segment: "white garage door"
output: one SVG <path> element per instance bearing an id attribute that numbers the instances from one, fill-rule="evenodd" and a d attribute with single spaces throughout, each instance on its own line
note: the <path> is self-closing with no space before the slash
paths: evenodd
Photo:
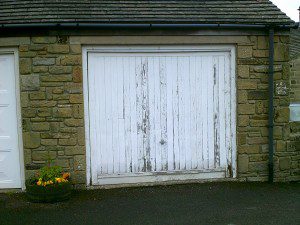
<path id="1" fill-rule="evenodd" d="M 87 80 L 88 86 L 88 116 L 89 120 L 88 133 L 89 138 L 92 184 L 108 184 L 131 183 L 208 178 L 223 178 L 232 176 L 232 164 L 234 144 L 234 127 L 233 109 L 235 105 L 231 90 L 234 83 L 231 72 L 231 52 L 227 50 L 205 50 L 194 47 L 187 48 L 173 47 L 163 48 L 147 47 L 142 48 L 135 47 L 129 48 L 102 49 L 98 52 L 87 52 L 88 64 Z"/>
<path id="2" fill-rule="evenodd" d="M 15 58 L 14 54 L 4 54 L 0 52 L 0 188 L 21 188 L 20 166 L 19 153 L 19 144 L 18 135 L 16 98 L 15 65 Z"/>

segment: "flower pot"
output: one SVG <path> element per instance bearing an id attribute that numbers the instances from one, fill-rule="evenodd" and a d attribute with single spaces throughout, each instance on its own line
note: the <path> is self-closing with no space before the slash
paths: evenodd
<path id="1" fill-rule="evenodd" d="M 40 186 L 35 183 L 28 181 L 26 183 L 26 195 L 29 201 L 34 202 L 38 202 L 51 203 L 68 200 L 71 196 L 72 189 L 72 185 L 71 182 L 58 183 L 50 185 L 44 186 Z"/>

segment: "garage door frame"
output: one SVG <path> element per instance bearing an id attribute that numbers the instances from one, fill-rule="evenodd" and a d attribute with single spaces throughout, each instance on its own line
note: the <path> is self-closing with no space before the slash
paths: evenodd
<path id="1" fill-rule="evenodd" d="M 15 86 L 16 106 L 17 127 L 18 141 L 19 158 L 20 172 L 20 179 L 21 187 L 18 187 L 25 191 L 25 172 L 23 143 L 22 132 L 22 124 L 21 109 L 20 88 L 20 84 L 19 63 L 19 57 L 18 48 L 0 48 L 0 55 L 5 54 L 13 54 L 14 56 L 14 70 Z"/>
<path id="2" fill-rule="evenodd" d="M 128 45 L 124 46 L 120 45 L 107 46 L 100 45 L 96 46 L 87 46 L 83 47 L 83 82 L 84 104 L 85 131 L 86 147 L 86 178 L 87 186 L 92 185 L 91 170 L 91 150 L 90 141 L 89 106 L 88 101 L 89 103 L 88 70 L 88 53 L 132 53 L 155 52 L 159 53 L 162 52 L 170 52 L 174 51 L 187 52 L 230 52 L 230 79 L 231 93 L 232 104 L 231 111 L 231 124 L 232 128 L 231 133 L 232 138 L 231 161 L 231 172 L 232 178 L 236 178 L 236 161 L 237 157 L 236 150 L 236 107 L 237 109 L 236 100 L 236 49 L 234 45 L 166 45 Z M 203 179 L 207 179 L 204 175 Z M 150 183 L 154 181 L 149 180 Z"/>

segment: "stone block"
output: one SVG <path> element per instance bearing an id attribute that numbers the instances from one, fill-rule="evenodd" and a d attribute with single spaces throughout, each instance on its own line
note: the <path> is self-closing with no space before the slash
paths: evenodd
<path id="1" fill-rule="evenodd" d="M 252 172 L 267 172 L 268 170 L 268 161 L 264 161 L 266 162 L 250 162 L 249 165 L 249 171 Z"/>
<path id="2" fill-rule="evenodd" d="M 57 139 L 42 139 L 41 141 L 41 145 L 48 146 L 56 146 L 58 142 Z"/>
<path id="3" fill-rule="evenodd" d="M 242 78 L 249 78 L 249 66 L 247 65 L 238 65 L 238 76 Z"/>
<path id="4" fill-rule="evenodd" d="M 256 101 L 255 107 L 256 113 L 261 114 L 267 114 L 268 112 L 268 102 L 266 101 Z"/>
<path id="5" fill-rule="evenodd" d="M 27 58 L 21 58 L 19 64 L 19 68 L 20 74 L 30 74 L 31 72 L 31 59 Z"/>
<path id="6" fill-rule="evenodd" d="M 41 82 L 47 82 L 47 84 L 50 84 L 50 82 L 65 82 L 72 81 L 72 75 L 41 75 L 40 78 Z M 53 86 L 56 86 L 55 83 Z M 53 85 L 49 85 L 51 86 Z"/>
<path id="7" fill-rule="evenodd" d="M 248 99 L 251 100 L 264 100 L 268 99 L 268 91 L 256 90 L 250 90 L 252 91 L 248 91 Z"/>
<path id="8" fill-rule="evenodd" d="M 245 90 L 238 90 L 237 93 L 237 99 L 238 103 L 246 103 L 248 102 L 248 98 L 247 91 Z"/>
<path id="9" fill-rule="evenodd" d="M 82 56 L 80 55 L 66 55 L 68 56 L 64 56 L 60 58 L 60 61 L 61 65 L 68 65 L 66 66 L 75 65 L 81 65 L 82 63 Z"/>
<path id="10" fill-rule="evenodd" d="M 269 51 L 267 50 L 253 50 L 253 57 L 264 58 L 268 58 L 269 56 Z"/>
<path id="11" fill-rule="evenodd" d="M 70 166 L 69 159 L 67 158 L 58 158 L 53 162 L 54 164 L 54 165 L 63 167 L 64 168 L 70 168 Z"/>
<path id="12" fill-rule="evenodd" d="M 286 170 L 290 169 L 291 165 L 291 159 L 289 157 L 285 157 L 283 158 L 279 158 L 279 166 L 280 170 Z"/>
<path id="13" fill-rule="evenodd" d="M 33 65 L 36 66 L 45 66 L 54 65 L 55 63 L 55 58 L 34 58 L 33 61 Z"/>
<path id="14" fill-rule="evenodd" d="M 37 52 L 31 51 L 27 52 L 19 52 L 19 57 L 22 58 L 33 58 L 37 56 Z"/>
<path id="15" fill-rule="evenodd" d="M 253 104 L 238 104 L 238 114 L 249 115 L 254 114 L 255 112 L 255 105 Z"/>
<path id="16" fill-rule="evenodd" d="M 46 131 L 50 130 L 50 126 L 48 122 L 39 122 L 37 123 L 32 123 L 31 125 L 31 129 L 34 131 Z"/>
<path id="17" fill-rule="evenodd" d="M 65 45 L 59 44 L 61 45 L 49 45 L 47 49 L 47 52 L 53 54 L 58 54 L 69 53 L 69 45 Z"/>
<path id="18" fill-rule="evenodd" d="M 244 79 L 239 79 L 237 83 L 238 89 L 245 90 L 257 89 L 257 82 L 256 80 Z"/>
<path id="19" fill-rule="evenodd" d="M 44 73 L 48 72 L 48 66 L 34 66 L 32 69 L 33 72 L 36 73 Z"/>
<path id="20" fill-rule="evenodd" d="M 81 127 L 77 129 L 78 131 L 77 130 L 78 141 L 78 145 L 83 146 L 85 145 L 85 131 L 84 127 Z"/>
<path id="21" fill-rule="evenodd" d="M 258 36 L 258 40 L 257 43 L 258 49 L 268 49 L 269 47 L 269 42 L 267 37 L 265 36 Z"/>
<path id="22" fill-rule="evenodd" d="M 84 113 L 83 104 L 77 105 L 74 104 L 72 107 L 73 111 L 73 117 L 77 119 L 79 118 L 83 118 L 84 117 Z"/>
<path id="23" fill-rule="evenodd" d="M 35 161 L 47 161 L 51 159 L 51 160 L 56 158 L 56 152 L 52 151 L 48 152 L 50 151 L 32 151 L 32 160 Z"/>
<path id="24" fill-rule="evenodd" d="M 23 137 L 24 147 L 27 148 L 32 149 L 37 148 L 39 147 L 41 143 L 39 142 L 41 142 L 40 138 L 40 134 L 38 133 L 29 132 L 25 132 L 24 134 L 23 132 Z"/>
<path id="25" fill-rule="evenodd" d="M 283 44 L 279 43 L 275 43 L 274 48 L 274 61 L 288 61 L 289 59 L 289 49 L 288 45 Z"/>
<path id="26" fill-rule="evenodd" d="M 250 120 L 248 115 L 242 115 L 238 116 L 238 126 L 248 126 L 249 124 L 249 122 Z"/>
<path id="27" fill-rule="evenodd" d="M 68 74 L 72 73 L 72 67 L 70 66 L 50 66 L 49 69 L 49 73 L 52 74 Z"/>
<path id="28" fill-rule="evenodd" d="M 276 147 L 275 152 L 285 152 L 287 149 L 287 145 L 286 141 L 278 140 L 276 142 Z"/>
<path id="29" fill-rule="evenodd" d="M 84 119 L 66 119 L 64 122 L 66 126 L 73 127 L 79 127 L 84 125 L 83 120 Z"/>
<path id="30" fill-rule="evenodd" d="M 280 122 L 284 123 L 285 122 L 289 122 L 289 108 L 287 107 L 285 108 L 279 108 L 275 109 L 275 114 L 274 119 L 275 117 L 275 122 Z"/>
<path id="31" fill-rule="evenodd" d="M 22 117 L 25 118 L 35 117 L 36 115 L 36 109 L 29 108 L 26 108 L 22 109 Z"/>
<path id="32" fill-rule="evenodd" d="M 74 67 L 73 70 L 73 75 L 72 73 L 73 77 L 73 82 L 77 83 L 81 83 L 82 81 L 82 68 L 80 67 Z"/>
<path id="33" fill-rule="evenodd" d="M 59 107 L 55 109 L 54 110 L 54 116 L 57 117 L 68 118 L 72 117 L 72 108 L 70 107 Z"/>
<path id="34" fill-rule="evenodd" d="M 21 90 L 24 91 L 30 91 L 39 90 L 40 88 L 40 84 L 39 75 L 24 75 L 19 77 L 21 77 Z"/>
<path id="35" fill-rule="evenodd" d="M 20 45 L 19 48 L 19 52 L 25 52 L 29 50 L 28 45 Z"/>
<path id="36" fill-rule="evenodd" d="M 46 98 L 45 92 L 34 92 L 29 94 L 31 100 L 42 100 Z"/>
<path id="37" fill-rule="evenodd" d="M 45 36 L 41 37 L 32 37 L 31 40 L 34 44 L 52 44 L 56 42 L 57 40 L 56 36 Z"/>
<path id="38" fill-rule="evenodd" d="M 65 149 L 65 154 L 68 155 L 84 155 L 85 153 L 85 147 L 83 146 L 66 146 Z"/>
<path id="39" fill-rule="evenodd" d="M 238 172 L 240 173 L 244 173 L 248 172 L 249 160 L 249 159 L 248 155 L 241 154 L 243 155 L 239 155 L 238 158 Z"/>
<path id="40" fill-rule="evenodd" d="M 50 108 L 41 108 L 37 109 L 37 115 L 40 117 L 48 117 L 52 115 L 52 109 Z"/>
<path id="41" fill-rule="evenodd" d="M 251 137 L 250 139 L 249 137 L 247 141 L 249 145 L 257 145 L 268 144 L 268 138 L 266 137 Z"/>
<path id="42" fill-rule="evenodd" d="M 83 103 L 83 95 L 81 94 L 71 94 L 70 97 L 70 103 L 74 104 Z"/>
<path id="43" fill-rule="evenodd" d="M 238 133 L 237 135 L 238 145 L 243 145 L 247 143 L 247 134 L 243 133 Z"/>
<path id="44" fill-rule="evenodd" d="M 251 58 L 253 53 L 253 51 L 252 46 L 238 46 L 238 58 Z"/>
<path id="45" fill-rule="evenodd" d="M 77 144 L 77 139 L 75 138 L 71 138 L 67 139 L 59 139 L 59 145 L 66 146 L 73 146 Z"/>
<path id="46" fill-rule="evenodd" d="M 70 47 L 70 53 L 75 54 L 81 54 L 82 52 L 82 48 L 80 44 L 71 44 Z"/>
<path id="47" fill-rule="evenodd" d="M 241 153 L 252 154 L 256 154 L 260 152 L 260 148 L 259 145 L 242 145 L 244 146 L 239 146 L 238 148 L 238 152 Z"/>
<path id="48" fill-rule="evenodd" d="M 85 163 L 86 159 L 85 161 L 85 155 L 75 155 L 74 158 L 74 169 L 77 171 L 84 171 L 85 169 L 86 161 Z"/>

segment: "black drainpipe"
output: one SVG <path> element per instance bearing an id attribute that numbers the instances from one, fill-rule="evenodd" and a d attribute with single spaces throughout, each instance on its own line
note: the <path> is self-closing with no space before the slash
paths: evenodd
<path id="1" fill-rule="evenodd" d="M 274 178 L 274 162 L 273 164 L 274 147 L 273 131 L 274 123 L 274 95 L 273 97 L 274 91 L 274 78 L 273 80 L 274 72 L 274 28 L 270 27 L 269 32 L 269 77 L 268 81 L 269 85 L 269 114 L 268 118 L 269 142 L 269 175 L 268 180 L 271 184 L 272 183 Z"/>

